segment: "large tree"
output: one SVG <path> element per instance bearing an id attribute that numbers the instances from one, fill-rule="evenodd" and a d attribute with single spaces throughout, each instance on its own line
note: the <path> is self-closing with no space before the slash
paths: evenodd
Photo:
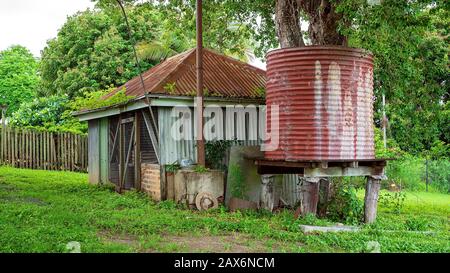
<path id="1" fill-rule="evenodd" d="M 37 62 L 29 50 L 21 46 L 13 46 L 0 52 L 0 104 L 8 106 L 6 114 L 9 115 L 17 109 L 21 103 L 31 101 L 34 97 L 37 84 L 39 80 L 37 72 Z"/>
<path id="2" fill-rule="evenodd" d="M 449 142 L 449 116 L 448 112 L 449 68 L 448 56 L 449 48 L 449 2 L 428 0 L 248 0 L 222 0 L 220 4 L 228 24 L 239 23 L 248 27 L 256 55 L 263 58 L 270 49 L 281 47 L 297 47 L 311 45 L 331 45 L 359 47 L 371 50 L 375 58 L 374 70 L 375 114 L 375 123 L 380 125 L 381 115 L 381 96 L 386 94 L 388 115 L 390 122 L 390 134 L 400 145 L 402 149 L 415 153 L 432 148 L 433 144 L 439 141 Z M 176 0 L 174 1 L 158 1 L 164 9 L 168 4 L 173 9 L 192 11 L 181 21 L 177 21 L 180 26 L 193 21 L 194 0 Z M 211 22 L 204 26 L 205 34 L 226 32 L 226 26 L 221 19 L 219 23 Z M 231 44 L 239 39 L 240 32 L 234 32 L 226 37 Z M 213 4 L 217 1 L 204 1 L 205 5 L 204 13 L 208 16 L 208 2 Z"/>
<path id="3" fill-rule="evenodd" d="M 40 69 L 43 81 L 41 92 L 45 94 L 66 94 L 70 97 L 76 97 L 88 92 L 106 89 L 112 86 L 118 86 L 167 57 L 186 50 L 195 46 L 195 21 L 192 9 L 184 7 L 175 7 L 176 1 L 172 1 L 168 4 L 163 6 L 156 6 L 149 2 L 141 3 L 131 0 L 122 2 L 125 6 L 126 13 L 131 27 L 131 39 L 124 19 L 116 0 L 96 1 L 96 9 L 78 13 L 70 17 L 58 33 L 57 37 L 49 41 L 42 53 Z M 250 32 L 246 24 L 231 23 L 226 17 L 228 13 L 219 5 L 208 4 L 209 13 L 205 15 L 205 24 L 209 25 L 209 30 L 205 37 L 205 45 L 220 52 L 235 56 L 242 59 L 246 57 L 246 50 L 251 47 L 250 42 Z M 132 46 L 136 46 L 138 55 L 140 59 L 140 72 L 134 57 Z M 229 39 L 230 35 L 236 39 Z"/>
<path id="4" fill-rule="evenodd" d="M 66 94 L 70 97 L 78 96 L 87 91 L 94 91 L 120 85 L 139 73 L 133 57 L 132 50 L 133 45 L 128 36 L 128 30 L 122 17 L 102 11 L 87 10 L 70 17 L 58 33 L 57 37 L 49 41 L 46 48 L 42 52 L 42 57 L 40 68 L 42 79 L 42 93 L 51 94 Z M 130 22 L 133 29 L 133 40 L 138 41 L 153 41 L 159 34 L 158 24 L 162 19 L 160 14 L 146 7 L 128 9 Z M 157 63 L 153 60 L 141 60 L 141 65 L 144 70 Z"/>

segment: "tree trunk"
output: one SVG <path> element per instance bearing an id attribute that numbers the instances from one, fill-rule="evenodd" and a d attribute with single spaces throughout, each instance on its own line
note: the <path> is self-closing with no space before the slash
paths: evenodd
<path id="1" fill-rule="evenodd" d="M 347 46 L 347 40 L 345 36 L 338 33 L 338 26 L 339 22 L 342 18 L 342 14 L 336 13 L 335 8 L 336 4 L 332 3 L 328 0 L 297 0 L 299 8 L 308 15 L 309 23 L 308 35 L 312 45 L 338 45 Z"/>
<path id="2" fill-rule="evenodd" d="M 300 21 L 299 10 L 296 0 L 276 0 L 275 15 L 275 23 L 277 34 L 281 47 L 283 48 L 304 46 L 304 42 L 302 36 L 300 25 Z"/>

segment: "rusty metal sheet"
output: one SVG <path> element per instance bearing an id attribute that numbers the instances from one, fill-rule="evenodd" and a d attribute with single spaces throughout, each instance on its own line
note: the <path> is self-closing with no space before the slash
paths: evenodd
<path id="1" fill-rule="evenodd" d="M 280 112 L 278 116 L 268 116 L 267 128 L 271 128 L 271 121 L 279 119 L 279 149 L 265 152 L 265 157 L 269 159 L 290 161 L 295 160 L 325 160 L 342 159 L 349 160 L 374 159 L 373 104 L 373 57 L 369 52 L 359 49 L 340 47 L 310 46 L 309 47 L 274 50 L 267 55 L 267 80 L 266 102 L 269 113 L 271 105 L 279 104 Z"/>
<path id="2" fill-rule="evenodd" d="M 204 73 L 204 87 L 209 91 L 205 96 L 218 97 L 251 98 L 262 98 L 263 94 L 259 91 L 265 88 L 266 78 L 265 71 L 235 59 L 223 55 L 208 49 L 203 50 L 204 58 L 203 63 Z M 144 82 L 147 93 L 183 96 L 196 96 L 196 50 L 192 49 L 172 57 L 155 66 L 143 73 Z M 140 81 L 140 77 L 135 77 L 123 85 L 104 97 L 106 99 L 124 88 L 126 95 L 139 97 L 145 94 Z M 174 84 L 173 90 L 166 90 L 167 84 Z"/>

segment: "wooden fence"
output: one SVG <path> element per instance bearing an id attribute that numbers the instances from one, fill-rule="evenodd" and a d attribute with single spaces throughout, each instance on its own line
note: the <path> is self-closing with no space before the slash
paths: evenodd
<path id="1" fill-rule="evenodd" d="M 86 172 L 88 163 L 88 144 L 86 136 L 69 133 L 56 133 L 17 129 L 8 127 L 4 128 L 0 126 L 0 164 L 13 166 L 13 167 L 48 170 L 61 170 Z"/>

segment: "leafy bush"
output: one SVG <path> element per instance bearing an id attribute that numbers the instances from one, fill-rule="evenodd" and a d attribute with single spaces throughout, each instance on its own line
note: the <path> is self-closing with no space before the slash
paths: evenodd
<path id="1" fill-rule="evenodd" d="M 14 45 L 0 52 L 0 105 L 4 104 L 8 105 L 6 115 L 9 116 L 19 108 L 22 103 L 31 101 L 35 96 L 37 87 L 39 83 L 39 76 L 37 72 L 37 67 L 38 63 L 28 49 L 18 45 Z"/>
<path id="2" fill-rule="evenodd" d="M 225 169 L 227 165 L 223 164 L 223 160 L 225 156 L 225 154 L 232 145 L 235 142 L 231 140 L 214 140 L 212 141 L 207 141 L 205 144 L 205 153 L 206 161 L 207 165 L 211 167 L 211 168 L 220 169 Z"/>
<path id="3" fill-rule="evenodd" d="M 345 182 L 337 183 L 332 183 L 332 196 L 328 206 L 328 218 L 333 221 L 342 221 L 348 224 L 357 224 L 363 221 L 363 210 L 364 206 L 362 201 L 357 197 L 356 190 L 351 184 Z"/>
<path id="4" fill-rule="evenodd" d="M 125 90 L 121 90 L 107 99 L 102 99 L 105 95 L 112 91 L 112 89 L 88 93 L 85 93 L 83 97 L 77 97 L 73 102 L 66 95 L 58 96 L 57 95 L 37 98 L 30 102 L 24 103 L 20 106 L 18 110 L 14 112 L 10 120 L 11 125 L 18 127 L 56 132 L 87 133 L 87 126 L 86 122 L 80 122 L 71 114 L 75 111 L 97 108 L 123 103 L 135 97 L 125 95 Z"/>
<path id="5" fill-rule="evenodd" d="M 444 193 L 450 193 L 450 160 L 446 159 L 440 160 L 433 160 L 428 162 L 428 167 L 429 181 L 432 187 L 437 190 Z"/>
<path id="6" fill-rule="evenodd" d="M 44 130 L 54 132 L 62 132 L 83 133 L 87 133 L 87 126 L 85 122 L 80 122 L 71 115 L 71 110 L 69 106 L 69 100 L 67 96 L 50 96 L 48 97 L 43 97 L 37 98 L 30 102 L 22 103 L 18 109 L 18 110 L 13 113 L 10 119 L 10 123 L 12 126 L 39 130 Z"/>

